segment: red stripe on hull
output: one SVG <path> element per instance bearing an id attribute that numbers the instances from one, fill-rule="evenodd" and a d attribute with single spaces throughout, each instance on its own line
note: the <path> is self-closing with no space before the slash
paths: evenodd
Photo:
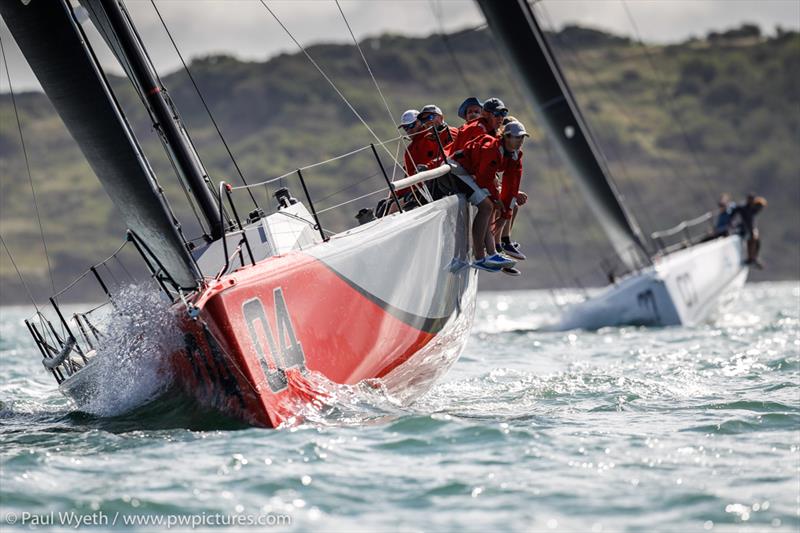
<path id="1" fill-rule="evenodd" d="M 299 407 L 313 398 L 314 393 L 300 377 L 303 368 L 318 372 L 335 383 L 352 384 L 365 379 L 381 377 L 407 360 L 435 337 L 403 322 L 366 297 L 318 260 L 301 254 L 291 254 L 265 261 L 227 276 L 196 299 L 202 310 L 196 321 L 187 318 L 184 326 L 189 346 L 175 358 L 174 372 L 179 381 L 202 402 L 253 424 L 275 426 L 294 415 Z M 286 379 L 278 369 L 294 368 Z"/>

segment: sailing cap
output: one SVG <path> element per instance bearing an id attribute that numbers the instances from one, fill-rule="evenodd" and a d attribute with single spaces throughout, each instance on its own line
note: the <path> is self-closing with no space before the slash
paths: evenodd
<path id="1" fill-rule="evenodd" d="M 441 109 L 437 106 L 433 104 L 429 104 L 425 106 L 420 110 L 419 114 L 421 115 L 427 113 L 432 113 L 441 116 L 443 116 Z"/>
<path id="2" fill-rule="evenodd" d="M 504 103 L 499 99 L 493 97 L 486 100 L 483 104 L 483 110 L 487 112 L 504 111 L 508 111 L 508 110 Z"/>
<path id="3" fill-rule="evenodd" d="M 481 101 L 477 97 L 471 96 L 464 100 L 461 104 L 458 109 L 458 116 L 465 120 L 466 118 L 466 110 L 471 106 L 477 106 L 482 107 L 483 105 Z"/>
<path id="4" fill-rule="evenodd" d="M 411 109 L 406 111 L 402 114 L 398 128 L 399 128 L 413 124 L 416 121 L 419 114 L 419 110 Z"/>
<path id="5" fill-rule="evenodd" d="M 530 136 L 525 130 L 524 125 L 520 122 L 516 121 L 512 121 L 504 126 L 503 135 L 509 135 L 517 137 L 522 136 Z"/>

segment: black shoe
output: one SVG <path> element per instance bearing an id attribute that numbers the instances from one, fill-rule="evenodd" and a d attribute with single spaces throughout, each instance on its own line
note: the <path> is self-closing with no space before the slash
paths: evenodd
<path id="1" fill-rule="evenodd" d="M 514 277 L 521 276 L 521 272 L 519 269 L 512 267 L 506 267 L 501 269 L 503 273 Z"/>

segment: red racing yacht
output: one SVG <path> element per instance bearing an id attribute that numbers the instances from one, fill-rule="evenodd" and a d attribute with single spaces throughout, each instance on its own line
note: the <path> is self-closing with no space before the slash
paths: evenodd
<path id="1" fill-rule="evenodd" d="M 374 144 L 357 152 L 368 155 L 385 180 L 379 193 L 397 202 L 397 212 L 379 218 L 362 216 L 357 226 L 333 234 L 322 225 L 301 169 L 293 175 L 295 190 L 303 189 L 305 203 L 294 199 L 286 188 L 278 189 L 272 209 L 259 205 L 243 219 L 234 198 L 236 191 L 263 189 L 277 180 L 242 186 L 213 185 L 122 1 L 107 0 L 7 0 L 0 3 L 0 13 L 43 88 L 128 227 L 128 243 L 138 251 L 181 326 L 182 342 L 172 353 L 163 353 L 163 372 L 170 372 L 175 383 L 200 403 L 256 426 L 275 427 L 297 416 L 305 405 L 318 399 L 333 384 L 354 384 L 367 379 L 406 402 L 424 392 L 458 357 L 471 329 L 478 275 L 469 265 L 471 209 L 462 194 L 448 194 L 449 166 L 442 167 L 392 182 Z M 54 375 L 62 391 L 81 407 L 97 389 L 96 377 L 107 338 L 91 312 L 67 313 L 54 296 L 51 300 L 57 319 L 50 320 L 41 312 L 26 323 L 43 357 L 44 366 Z M 199 241 L 186 238 L 83 29 L 93 23 L 134 84 L 182 184 L 202 215 L 204 235 Z M 423 194 L 429 185 L 443 192 L 413 210 L 403 211 L 394 193 L 395 188 L 418 186 Z M 117 306 L 100 264 L 87 271 L 88 279 L 95 278 L 111 301 L 110 320 Z"/>

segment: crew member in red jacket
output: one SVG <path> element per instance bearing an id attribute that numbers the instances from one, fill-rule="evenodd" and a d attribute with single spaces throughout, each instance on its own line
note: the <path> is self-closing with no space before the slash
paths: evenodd
<path id="1" fill-rule="evenodd" d="M 490 98 L 484 102 L 481 115 L 479 118 L 468 122 L 457 129 L 454 141 L 448 149 L 448 155 L 451 157 L 467 145 L 471 141 L 483 135 L 490 135 L 495 136 L 504 119 L 508 114 L 508 110 L 503 102 L 497 98 Z"/>
<path id="2" fill-rule="evenodd" d="M 438 135 L 442 146 L 446 151 L 453 142 L 457 133 L 457 128 L 451 127 L 444 121 L 444 117 L 440 108 L 432 103 L 423 107 L 420 111 L 418 119 L 425 128 L 433 126 Z M 441 149 L 437 154 L 438 165 L 429 165 L 429 169 L 439 165 L 442 164 L 441 155 Z M 435 138 L 431 138 L 435 143 Z"/>
<path id="3" fill-rule="evenodd" d="M 500 199 L 503 205 L 496 222 L 494 231 L 496 251 L 519 261 L 527 259 L 525 255 L 519 250 L 519 245 L 511 241 L 510 233 L 519 207 L 527 203 L 527 194 L 519 190 L 522 174 L 522 153 L 521 148 L 524 138 L 529 136 L 522 124 L 515 119 L 505 124 L 502 131 L 503 148 L 517 164 L 511 164 L 502 174 L 502 181 Z M 519 269 L 507 268 L 503 272 L 512 275 L 520 275 Z"/>
<path id="4" fill-rule="evenodd" d="M 398 129 L 402 129 L 406 138 L 410 138 L 411 140 L 404 153 L 404 167 L 405 171 L 408 176 L 418 173 L 418 166 L 417 161 L 424 161 L 430 151 L 430 142 L 426 141 L 425 129 L 418 119 L 419 115 L 419 110 L 411 109 L 406 111 L 402 114 Z M 395 191 L 403 207 L 413 197 L 410 187 Z M 398 205 L 392 201 L 391 195 L 387 200 L 387 208 L 384 214 L 389 214 L 398 211 Z"/>
<path id="5" fill-rule="evenodd" d="M 479 269 L 494 272 L 514 266 L 515 261 L 496 252 L 494 236 L 490 229 L 490 224 L 495 210 L 504 216 L 507 210 L 497 186 L 497 174 L 503 177 L 503 186 L 512 194 L 516 187 L 517 193 L 522 172 L 522 153 L 520 149 L 526 133 L 522 124 L 513 123 L 519 125 L 508 128 L 508 132 L 500 138 L 485 134 L 467 143 L 463 149 L 456 152 L 450 160 L 455 167 L 454 173 L 463 185 L 462 192 L 469 195 L 469 201 L 479 208 L 472 229 L 473 246 L 476 259 L 472 266 Z"/>
<path id="6" fill-rule="evenodd" d="M 482 108 L 483 105 L 478 98 L 472 96 L 465 99 L 459 107 L 457 115 L 466 122 L 469 122 L 480 117 L 483 109 Z"/>

